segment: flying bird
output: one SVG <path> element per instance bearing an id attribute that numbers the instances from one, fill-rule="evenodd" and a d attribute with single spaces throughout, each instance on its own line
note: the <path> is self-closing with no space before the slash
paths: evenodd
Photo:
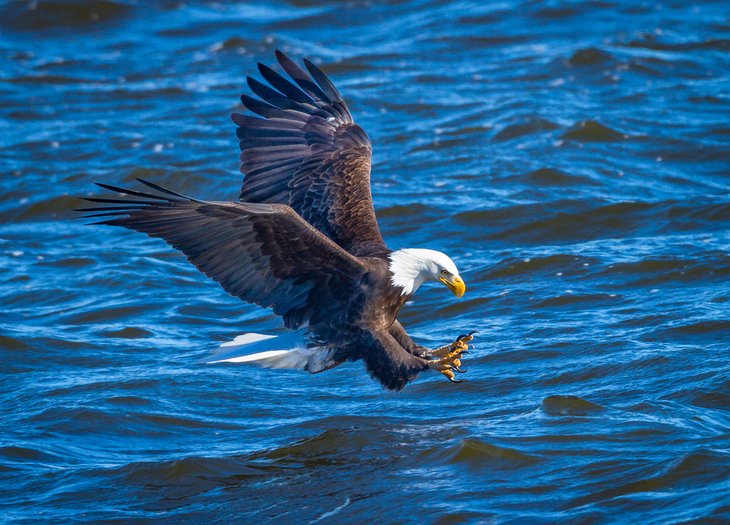
<path id="1" fill-rule="evenodd" d="M 258 68 L 266 84 L 248 76 L 247 83 L 255 97 L 243 94 L 241 101 L 253 115 L 232 114 L 241 150 L 242 189 L 239 202 L 202 201 L 138 178 L 143 187 L 132 190 L 97 182 L 99 187 L 128 196 L 84 199 L 105 206 L 80 209 L 89 217 L 104 217 L 93 224 L 120 226 L 160 238 L 184 254 L 190 262 L 230 294 L 248 302 L 272 309 L 293 332 L 279 337 L 248 333 L 225 345 L 208 362 L 252 363 L 275 368 L 300 368 L 316 374 L 348 361 L 363 360 L 368 373 L 390 390 L 400 390 L 424 371 L 434 369 L 453 382 L 474 332 L 457 337 L 455 341 L 437 349 L 428 349 L 414 342 L 397 319 L 400 309 L 425 281 L 439 282 L 460 298 L 466 287 L 453 260 L 440 251 L 415 248 L 391 250 L 386 246 L 377 223 L 370 190 L 371 143 L 365 131 L 354 122 L 348 106 L 329 78 L 316 66 L 305 58 L 303 68 L 277 50 L 277 61 L 289 78 L 259 62 Z"/>

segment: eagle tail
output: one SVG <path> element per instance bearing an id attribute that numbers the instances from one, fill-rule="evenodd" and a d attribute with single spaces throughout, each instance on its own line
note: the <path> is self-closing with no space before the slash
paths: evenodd
<path id="1" fill-rule="evenodd" d="M 257 365 L 266 368 L 307 370 L 312 373 L 317 373 L 336 366 L 339 362 L 334 359 L 335 350 L 318 347 L 308 347 L 306 338 L 301 333 L 295 332 L 279 336 L 252 333 L 248 333 L 237 336 L 234 340 L 224 343 L 209 356 L 200 362 L 206 364 L 228 363 Z"/>

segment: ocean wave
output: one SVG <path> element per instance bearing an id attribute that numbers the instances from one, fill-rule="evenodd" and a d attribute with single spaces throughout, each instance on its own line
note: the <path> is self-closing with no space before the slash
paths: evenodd
<path id="1" fill-rule="evenodd" d="M 517 205 L 493 209 L 459 212 L 452 218 L 457 222 L 470 226 L 481 226 L 485 229 L 465 232 L 471 237 L 530 242 L 562 242 L 613 237 L 624 238 L 641 235 L 670 233 L 698 228 L 704 225 L 709 228 L 730 219 L 730 203 L 723 201 L 697 201 L 691 204 L 676 201 L 646 202 L 637 201 L 627 202 L 574 201 L 564 200 L 554 202 Z"/>
<path id="2" fill-rule="evenodd" d="M 591 66 L 599 64 L 603 65 L 615 61 L 613 55 L 599 48 L 593 47 L 577 49 L 571 56 L 567 62 L 572 66 Z"/>
<path id="3" fill-rule="evenodd" d="M 604 407 L 583 399 L 577 396 L 567 395 L 551 395 L 542 400 L 541 410 L 549 416 L 589 416 L 598 415 L 604 411 Z"/>
<path id="4" fill-rule="evenodd" d="M 697 483 L 701 481 L 703 486 L 719 485 L 723 483 L 724 479 L 716 465 L 730 466 L 730 456 L 726 453 L 717 450 L 699 449 L 694 451 L 686 453 L 679 457 L 640 469 L 634 472 L 627 472 L 623 480 L 616 480 L 615 486 L 606 489 L 594 491 L 589 494 L 573 499 L 566 508 L 574 508 L 596 503 L 602 501 L 609 501 L 632 495 L 651 494 L 660 499 L 675 499 L 683 490 L 697 488 Z"/>
<path id="5" fill-rule="evenodd" d="M 577 122 L 571 129 L 562 134 L 562 139 L 574 140 L 580 142 L 617 142 L 630 138 L 625 134 L 611 128 L 599 122 L 591 120 Z"/>
<path id="6" fill-rule="evenodd" d="M 559 125 L 549 120 L 539 117 L 522 118 L 520 122 L 510 124 L 500 129 L 495 135 L 493 140 L 500 142 L 509 140 L 531 134 L 555 130 L 559 128 Z"/>
<path id="7" fill-rule="evenodd" d="M 98 24 L 116 22 L 122 18 L 130 16 L 134 7 L 128 3 L 105 0 L 77 0 L 67 1 L 45 0 L 37 0 L 32 2 L 16 1 L 6 3 L 0 10 L 0 26 L 9 31 L 39 31 L 51 29 L 74 28 L 87 28 Z"/>
<path id="8" fill-rule="evenodd" d="M 530 467 L 540 461 L 538 457 L 512 448 L 496 445 L 474 438 L 467 438 L 445 448 L 435 447 L 422 453 L 422 458 L 430 463 L 435 462 L 443 464 L 463 465 L 469 468 L 488 469 L 499 469 L 510 470 Z"/>

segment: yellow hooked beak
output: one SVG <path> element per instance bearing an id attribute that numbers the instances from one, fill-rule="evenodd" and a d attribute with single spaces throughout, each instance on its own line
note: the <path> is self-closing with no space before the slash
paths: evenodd
<path id="1" fill-rule="evenodd" d="M 464 295 L 466 288 L 464 281 L 458 276 L 457 276 L 450 280 L 445 277 L 439 277 L 439 281 L 446 285 L 458 299 Z"/>

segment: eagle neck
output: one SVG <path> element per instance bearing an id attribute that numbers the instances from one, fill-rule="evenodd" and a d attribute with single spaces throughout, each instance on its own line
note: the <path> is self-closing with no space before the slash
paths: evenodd
<path id="1" fill-rule="evenodd" d="M 418 254 L 416 249 L 401 249 L 391 253 L 389 257 L 390 261 L 389 268 L 391 275 L 391 284 L 402 289 L 401 295 L 411 295 L 427 280 L 431 267 L 431 263 L 426 259 L 422 257 Z"/>

